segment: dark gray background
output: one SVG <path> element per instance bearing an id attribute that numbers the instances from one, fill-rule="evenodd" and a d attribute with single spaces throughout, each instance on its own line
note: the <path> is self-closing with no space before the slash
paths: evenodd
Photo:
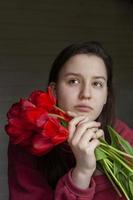
<path id="1" fill-rule="evenodd" d="M 4 128 L 6 121 L 6 113 L 10 105 L 21 97 L 26 97 L 35 89 L 45 89 L 49 70 L 52 62 L 60 50 L 71 43 L 82 41 L 97 40 L 104 44 L 104 45 L 112 55 L 114 61 L 115 83 L 117 102 L 117 113 L 119 117 L 125 121 L 133 128 L 133 45 L 133 4 L 127 0 L 94 0 L 92 1 L 86 0 L 22 0 L 4 0 L 0 2 L 0 106 L 0 173 L 0 200 L 8 200 L 7 173 L 7 150 L 8 138 L 5 133 Z"/>

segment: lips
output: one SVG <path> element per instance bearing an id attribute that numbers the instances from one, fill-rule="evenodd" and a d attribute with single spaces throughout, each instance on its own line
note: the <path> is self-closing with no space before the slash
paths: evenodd
<path id="1" fill-rule="evenodd" d="M 77 111 L 82 112 L 90 112 L 92 109 L 93 111 L 92 107 L 85 105 L 81 105 L 83 104 L 79 105 L 76 105 L 75 108 Z"/>

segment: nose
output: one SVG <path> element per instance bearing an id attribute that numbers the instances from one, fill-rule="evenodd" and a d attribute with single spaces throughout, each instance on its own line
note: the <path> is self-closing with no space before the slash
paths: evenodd
<path id="1" fill-rule="evenodd" d="M 92 95 L 91 88 L 91 86 L 87 84 L 88 85 L 83 85 L 80 91 L 79 97 L 81 98 L 79 99 L 90 99 Z"/>

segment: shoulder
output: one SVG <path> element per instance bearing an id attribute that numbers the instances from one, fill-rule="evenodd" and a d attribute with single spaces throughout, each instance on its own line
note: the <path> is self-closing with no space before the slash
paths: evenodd
<path id="1" fill-rule="evenodd" d="M 133 145 L 133 129 L 129 127 L 126 123 L 119 119 L 118 118 L 115 122 L 115 123 L 114 127 L 117 132 L 125 139 L 131 144 Z"/>

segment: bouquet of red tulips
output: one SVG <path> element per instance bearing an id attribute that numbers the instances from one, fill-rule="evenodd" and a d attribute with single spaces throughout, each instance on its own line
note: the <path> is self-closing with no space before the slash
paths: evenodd
<path id="1" fill-rule="evenodd" d="M 6 131 L 10 138 L 10 141 L 14 144 L 18 144 L 24 147 L 26 150 L 35 155 L 41 156 L 52 150 L 55 146 L 67 140 L 68 136 L 68 132 L 67 125 L 71 118 L 62 110 L 56 106 L 56 100 L 51 91 L 49 86 L 47 92 L 41 91 L 35 91 L 26 99 L 20 99 L 20 101 L 12 105 L 10 109 L 7 114 L 8 123 L 5 127 Z M 122 196 L 121 191 L 125 196 L 129 200 L 133 199 L 133 149 L 128 142 L 123 139 L 112 127 L 108 126 L 109 131 L 111 139 L 111 146 L 104 140 L 100 138 L 100 146 L 96 148 L 96 154 L 97 162 L 105 173 L 109 179 L 120 196 Z"/>

